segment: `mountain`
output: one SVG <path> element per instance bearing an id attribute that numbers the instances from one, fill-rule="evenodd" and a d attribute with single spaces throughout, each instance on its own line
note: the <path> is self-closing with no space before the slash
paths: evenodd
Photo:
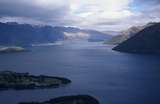
<path id="1" fill-rule="evenodd" d="M 87 36 L 86 40 L 87 38 L 88 40 L 92 39 L 103 40 L 104 38 L 108 38 L 109 36 L 103 33 L 97 31 L 91 30 L 85 30 L 77 28 L 69 27 L 61 27 L 43 26 L 35 26 L 28 24 L 19 24 L 15 22 L 11 22 L 13 23 L 0 23 L 0 45 L 12 45 L 10 46 L 17 45 L 27 45 L 43 43 L 47 43 L 54 42 L 58 40 L 64 40 L 69 38 L 72 36 L 76 37 L 77 38 L 81 38 L 76 36 Z M 65 35 L 67 34 L 73 34 L 71 35 Z"/>
<path id="2" fill-rule="evenodd" d="M 122 35 L 124 34 L 120 35 L 114 36 L 109 40 L 106 40 L 104 43 L 106 44 L 115 45 L 119 44 L 126 40 L 130 38 L 130 35 Z"/>
<path id="3" fill-rule="evenodd" d="M 104 43 L 106 44 L 110 44 L 115 45 L 119 44 L 133 36 L 135 35 L 133 34 L 135 34 L 144 28 L 140 26 L 136 26 L 138 27 L 135 26 L 133 27 L 132 27 L 126 30 L 119 33 L 119 35 L 113 37 L 109 40 Z"/>
<path id="4" fill-rule="evenodd" d="M 92 42 L 101 41 L 103 41 L 111 39 L 113 37 L 109 34 L 108 34 L 94 30 L 84 30 L 84 34 L 85 33 L 89 34 L 89 36 L 88 40 Z"/>
<path id="5" fill-rule="evenodd" d="M 121 43 L 117 46 L 114 48 L 113 49 L 113 50 L 125 52 L 138 53 L 160 53 L 160 23 L 155 23 L 153 24 L 149 26 L 148 26 L 139 32 L 137 33 L 133 36 L 127 40 Z"/>
<path id="6" fill-rule="evenodd" d="M 50 26 L 34 26 L 27 24 L 8 23 L 0 23 L 0 44 L 3 45 L 28 45 L 34 43 L 48 42 L 52 42 L 60 39 L 64 39 L 63 33 Z"/>
<path id="7" fill-rule="evenodd" d="M 112 36 L 109 34 L 94 30 L 79 29 L 78 28 L 68 27 L 69 28 L 65 28 L 63 31 L 66 39 L 78 39 L 76 38 L 81 39 L 88 39 L 86 40 L 94 42 L 97 41 L 103 41 L 107 39 L 107 40 L 111 39 Z"/>
<path id="8" fill-rule="evenodd" d="M 120 33 L 120 31 L 103 31 L 103 33 L 112 35 L 113 36 L 119 35 Z"/>
<path id="9" fill-rule="evenodd" d="M 135 34 L 139 32 L 145 28 L 153 25 L 157 23 L 151 22 L 143 26 L 134 26 L 126 30 L 119 33 L 119 35 L 113 36 L 110 40 L 106 41 L 105 40 L 105 44 L 117 45 L 121 43 L 135 35 Z"/>

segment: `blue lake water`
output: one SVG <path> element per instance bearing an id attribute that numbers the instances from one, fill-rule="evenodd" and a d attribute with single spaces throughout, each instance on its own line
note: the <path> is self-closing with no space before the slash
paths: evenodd
<path id="1" fill-rule="evenodd" d="M 64 87 L 53 89 L 26 90 L 16 91 L 13 90 L 3 91 L 0 92 L 0 104 L 16 104 L 21 101 L 39 101 L 48 100 L 48 99 L 65 95 L 89 94 L 95 97 L 99 100 L 101 104 L 160 104 L 160 55 L 140 55 L 123 53 L 112 51 L 110 46 L 103 45 L 102 43 L 93 42 L 77 41 L 67 41 L 60 45 L 40 47 L 32 47 L 28 49 L 32 50 L 30 52 L 7 54 L 0 54 L 0 70 L 10 70 L 18 72 L 29 72 L 36 75 L 42 74 L 56 76 L 66 77 L 72 80 L 71 84 Z"/>

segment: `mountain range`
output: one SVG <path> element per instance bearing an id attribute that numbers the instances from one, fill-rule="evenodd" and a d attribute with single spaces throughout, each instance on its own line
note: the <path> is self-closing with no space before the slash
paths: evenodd
<path id="1" fill-rule="evenodd" d="M 19 45 L 19 46 L 35 44 L 43 43 L 47 43 L 54 42 L 60 40 L 71 39 L 78 38 L 83 39 L 81 38 L 91 41 L 102 41 L 106 39 L 110 39 L 112 37 L 109 35 L 98 31 L 92 30 L 88 30 L 71 27 L 63 27 L 58 26 L 54 27 L 50 26 L 44 26 L 25 24 L 19 24 L 15 22 L 11 22 L 7 23 L 0 23 L 0 45 Z"/>

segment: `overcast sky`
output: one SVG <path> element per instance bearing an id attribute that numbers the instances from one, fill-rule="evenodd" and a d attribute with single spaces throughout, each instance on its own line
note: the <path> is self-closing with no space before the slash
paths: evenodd
<path id="1" fill-rule="evenodd" d="M 55 26 L 73 26 L 83 28 L 91 29 L 95 29 L 105 31 L 112 30 L 116 31 L 125 29 L 135 25 L 141 25 L 145 24 L 149 22 L 156 22 L 160 21 L 160 0 L 0 0 L 0 21 L 2 22 L 15 21 L 21 23 L 42 24 L 47 24 Z"/>

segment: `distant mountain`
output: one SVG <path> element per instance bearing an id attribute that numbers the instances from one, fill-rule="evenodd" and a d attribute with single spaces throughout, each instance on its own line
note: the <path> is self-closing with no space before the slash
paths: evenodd
<path id="1" fill-rule="evenodd" d="M 115 45 L 119 44 L 126 40 L 130 38 L 130 35 L 122 35 L 124 34 L 120 35 L 114 36 L 109 40 L 106 40 L 104 43 L 106 44 Z"/>
<path id="2" fill-rule="evenodd" d="M 106 44 L 110 44 L 115 45 L 119 44 L 133 36 L 138 32 L 144 28 L 140 26 L 136 26 L 138 27 L 135 26 L 133 27 L 132 27 L 125 31 L 120 32 L 120 34 L 111 38 L 111 39 L 105 42 Z"/>
<path id="3" fill-rule="evenodd" d="M 114 36 L 109 40 L 104 43 L 107 44 L 117 45 L 130 38 L 135 35 L 135 34 L 139 32 L 145 28 L 151 26 L 155 24 L 156 23 L 152 22 L 150 23 L 146 24 L 148 25 L 140 26 L 134 26 L 126 30 L 119 33 L 119 35 L 115 36 Z"/>
<path id="4" fill-rule="evenodd" d="M 86 33 L 90 35 L 89 36 L 88 40 L 93 42 L 96 41 L 103 41 L 108 40 L 112 38 L 112 35 L 101 32 L 94 30 L 83 30 L 85 34 Z"/>
<path id="5" fill-rule="evenodd" d="M 65 28 L 63 31 L 66 39 L 78 39 L 76 38 L 83 39 L 87 39 L 89 41 L 93 41 L 91 42 L 96 41 L 102 41 L 111 39 L 112 36 L 109 34 L 94 30 L 79 29 L 78 28 L 68 27 L 69 28 Z"/>
<path id="6" fill-rule="evenodd" d="M 120 31 L 103 31 L 103 33 L 112 35 L 113 36 L 119 35 L 120 33 Z"/>
<path id="7" fill-rule="evenodd" d="M 121 43 L 117 46 L 114 48 L 112 49 L 115 50 L 125 52 L 140 53 L 160 53 L 160 23 L 155 23 L 151 25 L 149 25 L 145 28 L 144 29 L 137 33 L 133 36 L 127 40 Z"/>
<path id="8" fill-rule="evenodd" d="M 100 41 L 98 40 L 103 40 L 104 38 L 108 38 L 109 36 L 103 33 L 97 31 L 91 30 L 83 30 L 78 28 L 68 27 L 61 27 L 43 26 L 35 26 L 27 24 L 19 24 L 15 22 L 11 22 L 13 23 L 0 23 L 0 45 L 21 45 L 26 45 L 42 43 L 47 43 L 54 42 L 58 40 L 64 40 L 69 38 L 73 36 L 76 38 L 81 38 L 76 36 L 78 36 L 87 37 L 86 39 L 91 40 L 89 39 L 94 39 Z M 68 34 L 72 34 L 73 35 L 70 35 Z"/>
<path id="9" fill-rule="evenodd" d="M 50 26 L 34 26 L 27 24 L 8 23 L 0 23 L 0 45 L 28 45 L 34 43 L 51 42 L 58 40 L 64 39 L 64 36 L 62 32 Z"/>

